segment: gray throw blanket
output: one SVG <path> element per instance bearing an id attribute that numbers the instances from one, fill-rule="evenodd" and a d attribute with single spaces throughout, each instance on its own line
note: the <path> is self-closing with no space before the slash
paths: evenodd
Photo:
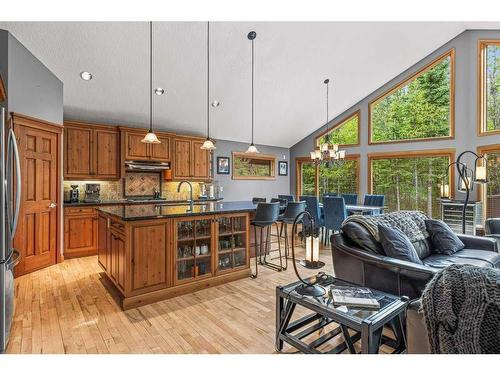
<path id="1" fill-rule="evenodd" d="M 491 268 L 481 268 L 469 265 L 451 265 L 436 274 L 428 284 L 422 296 L 422 308 L 424 315 L 432 353 L 455 354 L 473 354 L 500 353 L 500 270 Z"/>
<path id="2" fill-rule="evenodd" d="M 369 216 L 356 215 L 350 216 L 343 222 L 343 225 L 348 222 L 352 221 L 364 226 L 373 236 L 378 241 L 380 241 L 378 230 L 378 224 L 385 225 L 391 227 L 395 227 L 401 230 L 409 239 L 412 242 L 423 240 L 429 237 L 429 234 L 426 229 L 425 222 L 428 218 L 425 214 L 419 211 L 397 211 L 381 215 Z"/>

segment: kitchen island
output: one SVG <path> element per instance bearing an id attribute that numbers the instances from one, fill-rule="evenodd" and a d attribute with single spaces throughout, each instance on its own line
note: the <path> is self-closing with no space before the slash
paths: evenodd
<path id="1" fill-rule="evenodd" d="M 250 231 L 249 220 L 256 207 L 252 202 L 197 202 L 191 207 L 187 205 L 157 204 L 106 206 L 98 207 L 98 262 L 119 293 L 122 308 L 126 309 L 135 307 L 250 276 L 251 272 L 249 263 L 250 249 Z"/>

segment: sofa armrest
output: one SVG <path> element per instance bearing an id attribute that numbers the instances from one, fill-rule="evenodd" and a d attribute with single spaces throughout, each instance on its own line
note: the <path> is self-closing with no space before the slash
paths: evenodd
<path id="1" fill-rule="evenodd" d="M 491 251 L 498 252 L 497 241 L 493 238 L 489 237 L 471 236 L 473 235 L 458 234 L 458 236 L 464 244 L 466 248 L 470 249 L 474 249 Z"/>

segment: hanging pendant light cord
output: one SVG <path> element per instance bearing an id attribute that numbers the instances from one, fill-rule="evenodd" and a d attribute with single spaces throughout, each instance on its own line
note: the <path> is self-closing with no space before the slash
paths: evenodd
<path id="1" fill-rule="evenodd" d="M 209 80 L 210 74 L 210 56 L 209 39 L 210 25 L 208 20 L 207 25 L 207 139 L 210 139 L 210 117 L 209 113 L 210 101 L 209 93 L 210 95 L 210 78 Z"/>
<path id="2" fill-rule="evenodd" d="M 150 31 L 150 67 L 149 76 L 150 80 L 149 93 L 149 131 L 151 134 L 152 130 L 152 71 L 153 67 L 152 58 L 152 21 L 150 21 Z"/>
<path id="3" fill-rule="evenodd" d="M 328 121 L 329 117 L 329 79 L 327 79 L 323 82 L 326 84 L 326 119 L 327 129 L 327 133 L 328 135 L 329 125 Z"/>
<path id="4" fill-rule="evenodd" d="M 251 141 L 252 146 L 254 143 L 254 39 L 251 40 L 252 44 L 252 55 L 251 66 L 252 70 L 251 77 L 251 102 L 252 106 L 251 121 L 252 128 Z"/>

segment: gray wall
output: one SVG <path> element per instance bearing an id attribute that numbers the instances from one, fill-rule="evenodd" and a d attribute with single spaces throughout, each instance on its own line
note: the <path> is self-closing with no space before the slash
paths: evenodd
<path id="1" fill-rule="evenodd" d="M 2 60 L 1 65 L 5 64 L 5 58 L 7 58 L 8 78 L 8 112 L 14 112 L 59 124 L 63 123 L 63 83 L 18 41 L 15 37 L 3 30 L 0 31 L 3 35 L 7 34 L 8 46 L 8 52 L 6 56 L 2 53 L 0 60 Z"/>
<path id="2" fill-rule="evenodd" d="M 414 150 L 426 150 L 450 148 L 455 148 L 457 156 L 460 152 L 467 150 L 476 151 L 477 146 L 500 143 L 500 135 L 477 136 L 477 57 L 478 39 L 500 39 L 500 30 L 469 30 L 459 35 L 425 58 L 332 120 L 329 123 L 333 124 L 359 109 L 361 113 L 360 134 L 360 147 L 345 147 L 347 153 L 361 154 L 360 163 L 360 194 L 364 195 L 368 189 L 368 178 L 367 153 L 384 152 Z M 376 145 L 368 145 L 368 104 L 375 98 L 396 85 L 451 48 L 455 48 L 455 139 Z M 290 150 L 290 159 L 294 161 L 296 157 L 308 156 L 314 145 L 314 139 L 317 134 L 326 129 L 326 125 L 293 146 Z M 291 162 L 290 172 L 290 191 L 295 192 L 295 163 Z M 471 195 L 475 199 L 477 190 Z M 396 45 L 393 53 L 398 53 Z M 463 196 L 455 194 L 459 200 Z"/>
<path id="3" fill-rule="evenodd" d="M 247 143 L 236 142 L 221 140 L 217 140 L 216 145 L 216 149 L 214 152 L 214 180 L 218 181 L 220 186 L 224 189 L 222 195 L 226 201 L 241 200 L 251 200 L 252 197 L 265 197 L 269 199 L 275 197 L 279 194 L 289 194 L 290 184 L 289 176 L 278 176 L 277 163 L 281 160 L 289 162 L 289 150 L 286 148 L 257 145 L 257 147 L 262 154 L 274 155 L 277 157 L 276 168 L 276 180 L 233 180 L 230 175 L 216 174 L 216 160 L 217 156 L 229 156 L 232 164 L 232 151 L 243 152 L 249 147 Z"/>
<path id="4" fill-rule="evenodd" d="M 8 34 L 5 30 L 0 30 L 0 74 L 4 83 L 5 89 L 8 90 L 7 86 L 8 86 L 8 48 Z M 7 108 L 8 98 L 7 100 L 0 104 L 2 107 Z"/>

